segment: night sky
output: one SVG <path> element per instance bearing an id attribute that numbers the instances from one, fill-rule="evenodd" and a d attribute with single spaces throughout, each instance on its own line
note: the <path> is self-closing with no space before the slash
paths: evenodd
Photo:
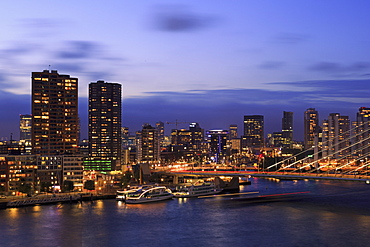
<path id="1" fill-rule="evenodd" d="M 122 83 L 123 92 L 123 126 L 129 127 L 132 133 L 140 129 L 143 123 L 167 122 L 199 122 L 203 129 L 228 129 L 230 124 L 237 124 L 242 135 L 243 115 L 265 115 L 265 133 L 280 131 L 283 111 L 294 111 L 294 139 L 303 140 L 303 113 L 308 108 L 317 108 L 321 121 L 334 112 L 349 116 L 353 121 L 359 107 L 370 107 L 369 89 L 370 85 L 370 1 L 364 0 L 345 1 L 337 0 L 318 1 L 306 0 L 227 1 L 223 0 L 132 1 L 34 1 L 20 0 L 16 1 L 4 1 L 0 6 L 0 137 L 8 140 L 12 132 L 15 139 L 19 138 L 19 114 L 30 114 L 31 71 L 50 69 L 79 78 L 80 112 L 83 138 L 87 138 L 87 105 L 88 83 L 99 80 Z M 167 124 L 167 131 L 176 126 Z M 187 128 L 187 123 L 178 126 Z"/>

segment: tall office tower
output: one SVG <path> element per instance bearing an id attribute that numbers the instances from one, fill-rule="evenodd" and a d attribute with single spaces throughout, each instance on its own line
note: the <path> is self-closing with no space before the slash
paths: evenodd
<path id="1" fill-rule="evenodd" d="M 238 128 L 236 124 L 231 124 L 229 127 L 229 138 L 230 140 L 238 138 Z"/>
<path id="2" fill-rule="evenodd" d="M 108 167 L 99 167 L 99 162 L 101 165 L 101 161 L 105 161 L 106 166 L 111 166 L 111 170 L 120 170 L 122 134 L 121 129 L 122 125 L 121 92 L 121 84 L 115 83 L 109 83 L 102 81 L 89 83 L 89 153 L 92 164 L 94 159 L 97 163 L 96 170 L 105 169 Z"/>
<path id="3" fill-rule="evenodd" d="M 318 111 L 315 110 L 315 108 L 308 108 L 304 113 L 304 144 L 306 149 L 308 149 L 314 146 L 315 135 L 317 135 L 319 128 L 319 116 Z"/>
<path id="4" fill-rule="evenodd" d="M 137 132 L 138 140 L 137 139 L 138 146 L 137 155 L 137 159 L 139 162 L 143 162 L 147 163 L 159 161 L 160 159 L 160 152 L 158 142 L 159 144 L 158 134 L 158 130 L 150 125 L 151 124 L 144 124 L 142 130 L 139 132 Z"/>
<path id="5" fill-rule="evenodd" d="M 211 157 L 214 158 L 214 162 L 219 163 L 221 163 L 222 159 L 226 156 L 229 155 L 229 149 L 227 143 L 228 138 L 229 134 L 227 130 L 210 130 L 208 131 L 207 132 L 207 139 L 209 144 Z"/>
<path id="6" fill-rule="evenodd" d="M 244 117 L 244 132 L 242 144 L 242 148 L 248 147 L 253 148 L 257 148 L 264 147 L 264 117 L 261 115 L 247 115 L 245 116 Z"/>
<path id="7" fill-rule="evenodd" d="M 323 143 L 323 157 L 328 156 L 331 158 L 345 157 L 350 154 L 351 151 L 349 147 L 350 143 L 350 121 L 348 116 L 342 116 L 338 113 L 331 113 L 328 118 L 328 119 L 323 121 L 322 139 Z"/>
<path id="8" fill-rule="evenodd" d="M 369 143 L 370 143 L 369 139 L 370 137 L 369 130 L 370 132 L 370 108 L 362 107 L 361 107 L 357 113 L 356 117 L 356 121 L 353 122 L 353 134 L 352 132 L 354 147 L 354 154 L 356 154 L 359 156 L 368 154 L 370 151 Z"/>
<path id="9" fill-rule="evenodd" d="M 163 146 L 164 138 L 164 123 L 160 121 L 156 123 L 156 128 L 158 131 L 159 146 L 161 147 Z"/>
<path id="10" fill-rule="evenodd" d="M 31 141 L 32 135 L 31 130 L 32 132 L 32 115 L 27 114 L 25 115 L 20 115 L 20 140 L 23 141 Z"/>
<path id="11" fill-rule="evenodd" d="M 293 112 L 288 112 L 284 111 L 283 113 L 282 124 L 282 131 L 283 143 L 283 147 L 290 148 L 292 148 L 293 140 Z"/>
<path id="12" fill-rule="evenodd" d="M 61 75 L 55 70 L 45 70 L 42 72 L 32 72 L 32 152 L 37 155 L 46 155 L 73 154 L 78 152 L 78 139 L 79 131 L 78 127 L 79 123 L 78 112 L 78 78 L 72 78 L 68 75 Z"/>

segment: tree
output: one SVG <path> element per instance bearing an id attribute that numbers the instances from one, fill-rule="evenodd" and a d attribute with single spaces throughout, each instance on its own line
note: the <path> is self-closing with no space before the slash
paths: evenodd
<path id="1" fill-rule="evenodd" d="M 18 191 L 30 195 L 32 191 L 32 186 L 30 184 L 26 183 L 21 183 L 18 187 Z"/>
<path id="2" fill-rule="evenodd" d="M 43 192 L 51 192 L 52 190 L 52 188 L 51 190 L 52 186 L 51 182 L 41 182 L 40 185 L 40 191 Z"/>
<path id="3" fill-rule="evenodd" d="M 122 175 L 121 182 L 122 187 L 126 187 L 130 182 L 132 178 L 132 173 L 129 171 L 127 171 Z"/>
<path id="4" fill-rule="evenodd" d="M 67 180 L 63 182 L 63 192 L 68 192 L 73 191 L 74 187 L 74 182 L 69 180 Z"/>
<path id="5" fill-rule="evenodd" d="M 92 180 L 87 180 L 84 185 L 84 189 L 91 190 L 95 190 L 95 182 Z"/>

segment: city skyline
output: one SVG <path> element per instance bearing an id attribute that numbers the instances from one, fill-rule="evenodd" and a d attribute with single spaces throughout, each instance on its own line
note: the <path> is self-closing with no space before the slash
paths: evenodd
<path id="1" fill-rule="evenodd" d="M 265 116 L 266 134 L 281 130 L 282 111 L 294 112 L 294 139 L 303 140 L 303 112 L 309 108 L 316 108 L 320 115 L 320 123 L 332 113 L 339 113 L 355 120 L 358 107 L 370 107 L 369 91 L 370 61 L 365 51 L 369 49 L 370 34 L 366 31 L 370 20 L 367 10 L 370 6 L 370 2 L 358 0 L 354 2 L 307 2 L 285 1 L 277 3 L 273 1 L 254 2 L 196 1 L 153 1 L 149 2 L 112 1 L 109 5 L 99 1 L 93 6 L 86 1 L 57 3 L 20 1 L 16 4 L 4 3 L 0 11 L 0 26 L 5 34 L 0 39 L 0 113 L 1 137 L 19 136 L 19 114 L 30 114 L 30 72 L 50 69 L 79 78 L 79 96 L 81 124 L 83 137 L 87 136 L 88 83 L 99 80 L 122 83 L 122 124 L 133 132 L 140 129 L 143 123 L 183 121 L 188 122 L 198 122 L 203 129 L 226 128 L 232 123 L 242 127 L 243 115 L 261 115 Z M 69 15 L 55 15 L 56 10 Z M 166 125 L 167 133 L 174 125 Z"/>

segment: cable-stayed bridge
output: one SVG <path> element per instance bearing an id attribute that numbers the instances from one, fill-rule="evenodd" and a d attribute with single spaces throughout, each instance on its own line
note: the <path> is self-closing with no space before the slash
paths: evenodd
<path id="1" fill-rule="evenodd" d="M 326 179 L 335 180 L 362 181 L 370 183 L 370 122 L 365 122 L 345 132 L 330 136 L 324 141 L 320 141 L 316 138 L 316 145 L 307 150 L 307 149 L 290 157 L 275 163 L 266 167 L 262 166 L 254 170 L 226 170 L 220 169 L 206 170 L 202 169 L 180 170 L 174 170 L 170 172 L 173 174 L 185 174 L 197 176 L 236 176 L 243 177 L 247 176 L 262 177 L 268 177 L 282 179 Z M 313 153 L 309 155 L 301 156 L 308 153 Z"/>

